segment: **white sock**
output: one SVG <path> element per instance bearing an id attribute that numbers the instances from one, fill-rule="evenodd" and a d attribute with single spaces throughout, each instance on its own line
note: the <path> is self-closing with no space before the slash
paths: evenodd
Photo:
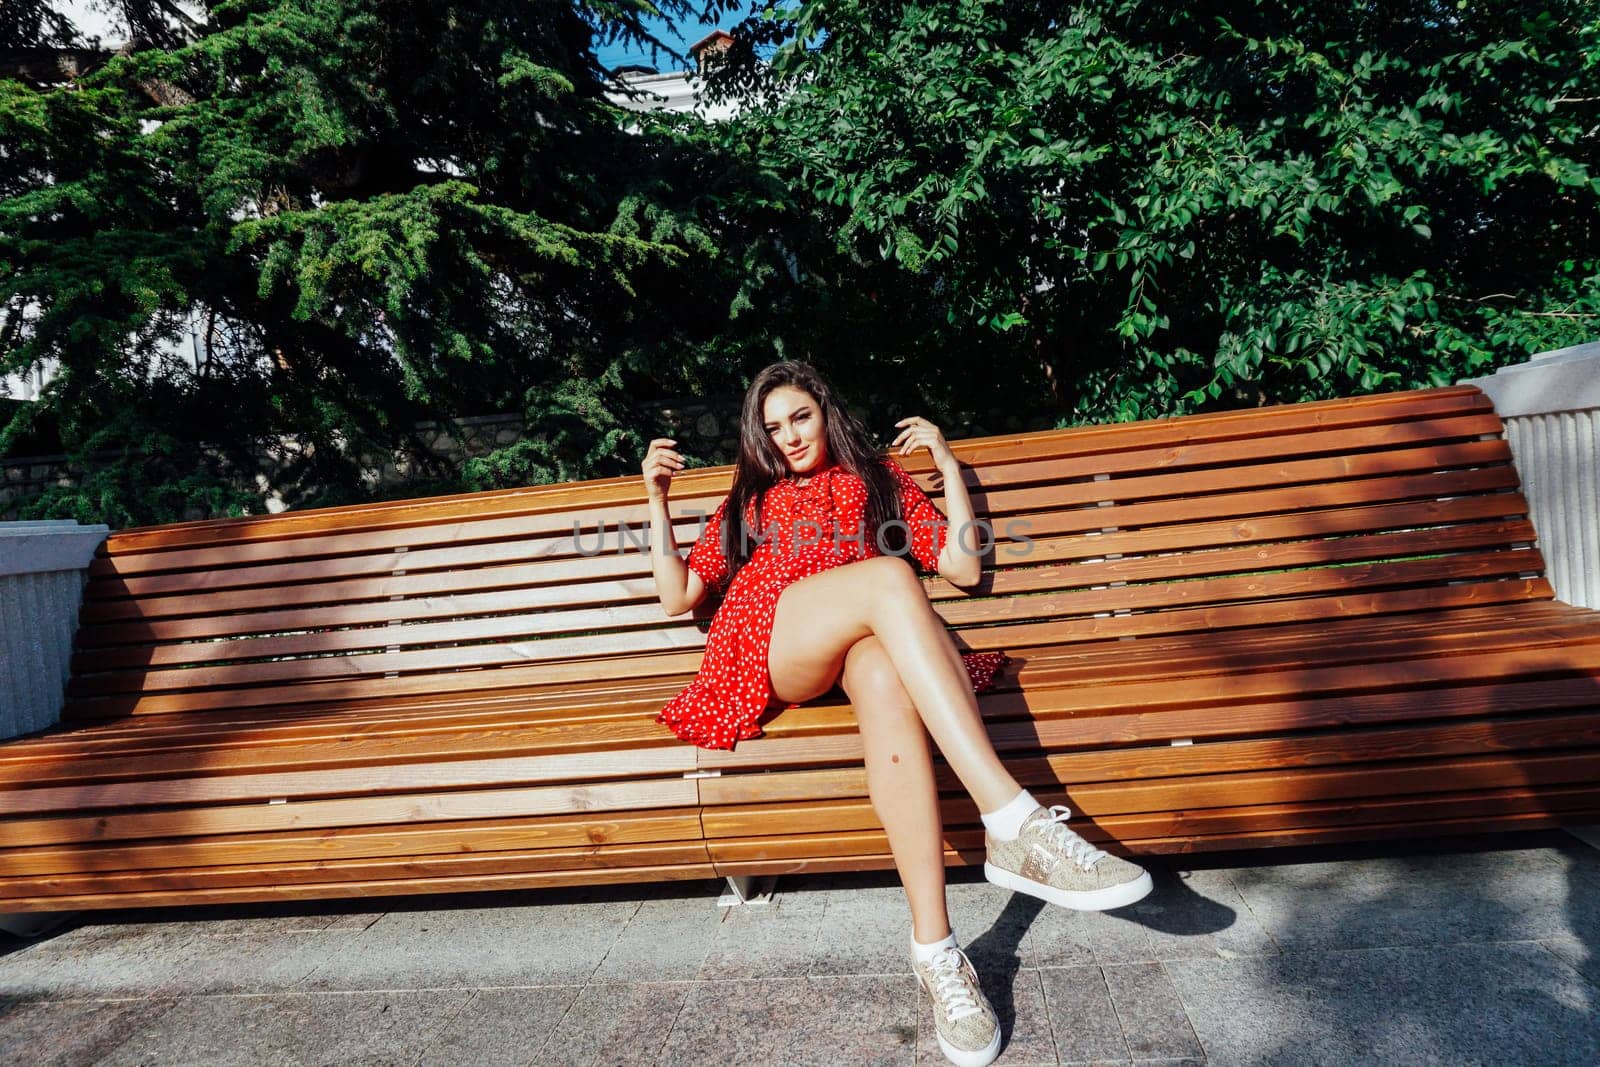
<path id="1" fill-rule="evenodd" d="M 989 832 L 1002 841 L 1015 840 L 1018 836 L 1023 823 L 1040 805 L 1025 788 L 1013 800 L 995 811 L 981 814 L 982 821 Z"/>
<path id="2" fill-rule="evenodd" d="M 925 945 L 917 941 L 913 932 L 912 939 L 912 946 L 916 962 L 923 963 L 930 959 L 939 951 L 948 947 L 959 947 L 956 939 L 953 933 L 940 941 Z"/>

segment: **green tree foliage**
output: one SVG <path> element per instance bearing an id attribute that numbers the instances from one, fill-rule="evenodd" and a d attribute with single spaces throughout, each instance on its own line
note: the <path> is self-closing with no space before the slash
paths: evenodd
<path id="1" fill-rule="evenodd" d="M 821 226 L 860 261 L 887 263 L 942 303 L 942 331 L 927 322 L 925 352 L 983 353 L 987 370 L 1020 385 L 1046 376 L 1070 422 L 1120 420 L 1446 384 L 1549 348 L 1590 340 L 1600 331 L 1600 18 L 1590 2 L 1406 2 L 1026 3 L 1015 0 L 934 0 L 910 4 L 817 0 L 757 12 L 738 33 L 779 47 L 769 68 L 730 61 L 715 86 L 760 100 L 729 132 L 814 204 Z M 1008 339 L 1002 348 L 976 338 L 973 327 Z"/>
<path id="2" fill-rule="evenodd" d="M 296 507 L 368 499 L 359 456 L 428 458 L 409 436 L 416 419 L 521 411 L 534 436 L 388 493 L 414 495 L 634 472 L 652 427 L 639 403 L 663 395 L 728 392 L 768 359 L 791 354 L 826 365 L 853 396 L 888 394 L 937 419 L 1006 401 L 1077 424 L 1442 384 L 1594 335 L 1600 308 L 1596 151 L 1600 112 L 1600 18 L 1580 2 L 1075 3 L 814 1 L 751 13 L 711 86 L 749 101 L 738 121 L 709 127 L 688 115 L 630 113 L 607 103 L 597 44 L 648 37 L 644 13 L 689 14 L 690 0 L 225 0 L 196 20 L 168 0 L 89 0 L 124 13 L 130 40 L 114 52 L 85 37 L 51 0 L 17 0 L 0 7 L 0 372 L 52 361 L 60 368 L 41 403 L 20 405 L 0 429 L 0 455 L 49 424 L 89 473 L 23 512 L 124 525 L 261 510 L 252 457 L 284 433 L 310 445 L 288 474 Z M 204 357 L 197 372 L 170 354 L 193 329 Z M 743 12 L 744 0 L 705 0 L 711 9 Z"/>
<path id="3" fill-rule="evenodd" d="M 168 521 L 195 507 L 209 514 L 260 511 L 252 453 L 285 432 L 310 445 L 290 477 L 304 487 L 300 507 L 363 498 L 358 456 L 425 455 L 407 436 L 416 419 L 520 411 L 536 436 L 454 471 L 435 470 L 441 491 L 634 472 L 644 438 L 632 408 L 637 394 L 721 386 L 744 355 L 717 338 L 743 283 L 740 222 L 719 217 L 734 171 L 716 165 L 716 151 L 665 120 L 637 123 L 609 101 L 595 46 L 619 38 L 655 42 L 639 18 L 658 9 L 683 17 L 688 1 L 229 0 L 208 5 L 204 22 L 161 0 L 119 4 L 132 21 L 130 43 L 113 53 L 84 38 L 55 4 L 26 0 L 0 23 L 0 368 L 9 373 L 48 359 L 60 367 L 41 404 L 25 404 L 0 432 L 0 455 L 48 418 L 93 475 L 31 503 L 27 514 L 70 515 L 119 525 Z M 199 322 L 199 373 L 170 354 Z"/>

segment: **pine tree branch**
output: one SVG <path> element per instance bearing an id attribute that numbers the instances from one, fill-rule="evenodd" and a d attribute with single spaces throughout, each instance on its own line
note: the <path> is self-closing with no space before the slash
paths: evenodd
<path id="1" fill-rule="evenodd" d="M 101 50 L 66 48 L 41 48 L 0 50 L 0 77 L 13 78 L 36 87 L 47 87 L 77 80 L 97 70 L 115 56 L 130 54 L 142 45 L 135 39 L 114 50 Z M 170 107 L 194 103 L 194 97 L 171 82 L 156 78 L 140 78 L 133 82 L 155 104 Z"/>

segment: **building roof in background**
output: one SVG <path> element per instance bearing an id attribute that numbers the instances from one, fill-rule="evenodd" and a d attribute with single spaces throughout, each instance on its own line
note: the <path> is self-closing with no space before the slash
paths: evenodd
<path id="1" fill-rule="evenodd" d="M 695 80 L 698 76 L 694 71 L 653 72 L 646 68 L 634 66 L 616 70 L 616 79 L 635 91 L 651 94 L 641 98 L 632 98 L 619 91 L 608 91 L 605 96 L 614 104 L 635 111 L 693 112 L 711 122 L 731 117 L 738 112 L 738 104 L 728 103 L 711 106 L 700 101 Z M 700 70 L 704 70 L 707 61 L 730 47 L 736 38 L 720 28 L 689 46 L 689 53 L 696 59 Z"/>
<path id="2" fill-rule="evenodd" d="M 719 28 L 688 47 L 690 54 L 697 57 L 701 51 L 711 45 L 715 44 L 720 48 L 727 48 L 734 40 L 733 35 Z"/>

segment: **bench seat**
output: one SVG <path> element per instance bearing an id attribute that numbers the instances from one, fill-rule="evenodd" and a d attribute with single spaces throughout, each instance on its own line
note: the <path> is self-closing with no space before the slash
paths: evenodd
<path id="1" fill-rule="evenodd" d="M 1091 841 L 1142 854 L 1551 826 L 1591 819 L 1600 802 L 1600 614 L 1548 601 L 1522 605 L 1195 634 L 1136 644 L 1031 650 L 1018 674 L 1023 687 L 983 702 L 990 738 L 1020 781 L 1045 803 L 1068 803 L 1082 818 L 1073 823 Z M 859 742 L 846 702 L 787 711 L 767 736 L 700 760 L 723 775 L 702 783 L 706 831 L 719 871 L 729 874 L 892 867 L 887 843 L 868 802 Z M 950 864 L 981 863 L 984 841 L 978 813 L 947 767 L 939 774 Z M 847 849 L 830 839 L 842 828 L 852 832 Z"/>
<path id="2" fill-rule="evenodd" d="M 838 690 L 771 718 L 764 735 L 728 752 L 686 746 L 650 717 L 694 675 L 713 603 L 673 620 L 660 611 L 646 557 L 617 525 L 647 516 L 637 477 L 115 531 L 90 569 L 62 725 L 0 746 L 0 912 L 462 891 L 893 867 L 867 793 L 853 708 Z M 1600 816 L 1600 613 L 1554 601 L 1498 417 L 1479 389 L 1460 387 L 956 442 L 976 509 L 1000 535 L 980 587 L 966 592 L 932 576 L 926 590 L 965 650 L 1004 649 L 1015 659 L 978 702 L 998 752 L 1042 802 L 1070 804 L 1080 833 L 1114 851 L 1149 854 L 1580 824 Z M 982 862 L 977 811 L 941 760 L 938 767 L 949 864 Z M 727 467 L 679 474 L 672 507 L 684 550 L 728 487 Z M 937 499 L 937 479 L 906 463 Z"/>

